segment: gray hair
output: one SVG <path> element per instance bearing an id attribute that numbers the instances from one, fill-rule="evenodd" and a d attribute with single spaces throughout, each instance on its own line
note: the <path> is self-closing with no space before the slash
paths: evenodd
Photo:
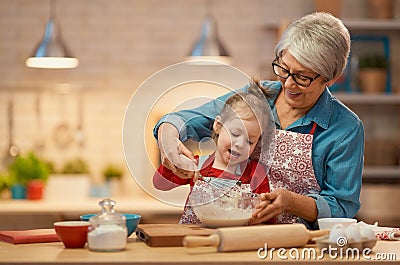
<path id="1" fill-rule="evenodd" d="M 301 64 L 321 75 L 328 81 L 338 77 L 342 74 L 346 65 L 350 50 L 350 35 L 348 30 L 340 20 L 330 14 L 322 12 L 317 12 L 305 16 L 289 25 L 275 49 L 275 53 L 276 57 L 281 57 L 286 50 Z"/>

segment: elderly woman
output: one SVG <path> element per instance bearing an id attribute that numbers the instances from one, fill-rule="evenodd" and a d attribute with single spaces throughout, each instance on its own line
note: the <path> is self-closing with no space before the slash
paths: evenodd
<path id="1" fill-rule="evenodd" d="M 304 222 L 310 229 L 318 229 L 317 219 L 324 217 L 353 217 L 359 209 L 360 205 L 359 199 L 362 180 L 364 141 L 364 131 L 362 123 L 357 116 L 330 93 L 329 88 L 341 75 L 346 65 L 350 49 L 350 37 L 347 29 L 340 20 L 329 14 L 317 12 L 303 17 L 289 25 L 275 49 L 275 58 L 272 63 L 272 68 L 279 81 L 260 81 L 261 86 L 270 94 L 267 100 L 274 115 L 276 128 L 275 143 L 275 155 L 269 173 L 271 192 L 262 194 L 262 201 L 250 222 L 254 224 L 271 220 L 280 223 Z M 195 109 L 169 114 L 162 118 L 154 129 L 161 153 L 162 163 L 183 178 L 191 178 L 197 166 L 191 161 L 193 154 L 181 143 L 189 139 L 197 139 L 210 135 L 210 130 L 213 120 L 222 106 L 217 102 L 227 100 L 228 94 Z M 181 153 L 190 159 L 182 159 Z"/>

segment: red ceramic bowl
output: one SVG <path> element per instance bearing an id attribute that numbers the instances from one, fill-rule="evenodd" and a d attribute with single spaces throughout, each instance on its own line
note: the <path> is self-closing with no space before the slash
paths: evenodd
<path id="1" fill-rule="evenodd" d="M 90 223 L 86 221 L 62 221 L 54 223 L 54 227 L 57 234 L 60 239 L 63 243 L 66 248 L 84 248 L 87 241 L 87 236 Z"/>

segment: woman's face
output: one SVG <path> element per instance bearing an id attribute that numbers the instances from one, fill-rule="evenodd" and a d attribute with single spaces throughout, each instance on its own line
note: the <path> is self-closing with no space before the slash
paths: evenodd
<path id="1" fill-rule="evenodd" d="M 253 151 L 261 135 L 261 131 L 258 123 L 255 117 L 249 120 L 241 120 L 239 117 L 226 122 L 222 125 L 217 118 L 214 124 L 214 130 L 218 135 L 216 155 L 216 160 L 218 159 L 226 166 L 235 166 L 248 159 L 250 155 Z"/>
<path id="2" fill-rule="evenodd" d="M 301 65 L 290 53 L 286 51 L 283 55 L 277 62 L 280 66 L 286 69 L 293 74 L 300 74 L 312 78 L 318 77 L 307 87 L 304 87 L 299 85 L 294 81 L 292 76 L 290 76 L 286 79 L 280 78 L 279 79 L 282 83 L 283 88 L 282 92 L 285 100 L 287 104 L 294 108 L 303 110 L 307 111 L 311 109 L 325 89 L 326 84 L 322 76 L 320 76 L 312 70 Z"/>

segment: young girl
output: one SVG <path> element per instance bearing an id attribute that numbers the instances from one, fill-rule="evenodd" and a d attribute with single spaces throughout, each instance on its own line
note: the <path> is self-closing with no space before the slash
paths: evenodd
<path id="1" fill-rule="evenodd" d="M 259 87 L 253 82 L 246 93 L 237 93 L 232 95 L 226 102 L 220 113 L 215 119 L 213 126 L 213 136 L 216 146 L 215 152 L 209 156 L 202 166 L 199 172 L 200 176 L 239 180 L 244 184 L 249 184 L 253 193 L 262 193 L 269 192 L 269 185 L 266 171 L 264 166 L 256 161 L 249 159 L 267 126 L 267 120 L 264 116 L 269 110 L 263 97 L 256 96 L 252 91 L 256 91 Z M 171 170 L 161 165 L 153 177 L 153 184 L 155 188 L 162 190 L 169 190 L 181 185 L 190 184 L 192 190 L 195 180 L 193 178 L 189 179 L 183 179 L 174 174 Z M 186 205 L 180 221 L 180 223 L 201 223 L 186 200 Z"/>

